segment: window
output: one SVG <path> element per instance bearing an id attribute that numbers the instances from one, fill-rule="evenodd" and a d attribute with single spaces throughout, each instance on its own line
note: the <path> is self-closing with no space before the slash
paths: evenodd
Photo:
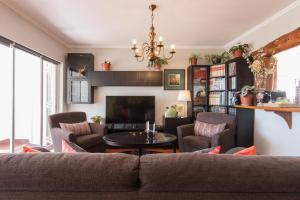
<path id="1" fill-rule="evenodd" d="M 296 84 L 300 85 L 299 84 L 300 78 L 300 46 L 296 46 L 298 47 L 295 47 L 279 53 L 274 56 L 278 59 L 277 68 L 277 89 L 279 90 L 286 91 L 287 97 L 290 101 L 290 102 L 294 102 L 296 95 Z"/>
<path id="2" fill-rule="evenodd" d="M 0 118 L 1 122 L 0 131 L 0 152 L 18 152 L 22 145 L 30 143 L 41 145 L 51 145 L 51 139 L 48 126 L 48 115 L 57 112 L 57 91 L 59 80 L 58 67 L 58 63 L 49 61 L 51 59 L 45 58 L 39 54 L 19 45 L 15 45 L 11 47 L 0 44 L 0 66 L 1 71 L 0 88 L 1 93 L 0 104 Z"/>
<path id="3" fill-rule="evenodd" d="M 12 48 L 10 48 L 1 44 L 0 45 L 0 66 L 1 71 L 0 86 L 0 93 L 1 91 L 0 100 L 0 119 L 1 123 L 0 130 L 0 153 L 9 152 L 12 132 L 12 116 L 13 118 L 12 111 L 13 106 L 12 102 L 13 80 L 13 57 Z"/>

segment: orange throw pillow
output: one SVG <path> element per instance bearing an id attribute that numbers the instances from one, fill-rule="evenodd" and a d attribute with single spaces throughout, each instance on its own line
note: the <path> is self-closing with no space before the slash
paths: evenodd
<path id="1" fill-rule="evenodd" d="M 250 146 L 252 147 L 247 148 L 233 154 L 234 155 L 257 155 L 256 152 L 256 147 L 254 146 Z"/>
<path id="2" fill-rule="evenodd" d="M 37 153 L 42 152 L 35 149 L 31 148 L 27 146 L 23 146 L 21 152 L 24 153 L 28 153 L 32 152 Z"/>
<path id="3" fill-rule="evenodd" d="M 77 152 L 64 140 L 62 140 L 62 152 L 68 153 L 72 153 Z"/>
<path id="4" fill-rule="evenodd" d="M 221 149 L 221 146 L 218 146 L 216 147 L 212 150 L 209 152 L 207 153 L 210 154 L 219 154 Z"/>

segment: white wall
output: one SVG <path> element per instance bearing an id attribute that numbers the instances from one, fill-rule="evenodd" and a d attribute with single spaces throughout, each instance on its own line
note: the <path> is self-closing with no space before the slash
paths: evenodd
<path id="1" fill-rule="evenodd" d="M 257 149 L 260 154 L 273 155 L 279 155 L 300 156 L 300 147 L 299 143 L 300 139 L 300 113 L 293 113 L 293 128 L 290 130 L 287 125 L 282 118 L 275 114 L 271 112 L 260 111 L 258 109 L 255 113 L 255 124 L 254 143 L 257 147 Z M 300 5 L 299 0 L 288 12 L 284 13 L 280 16 L 276 16 L 273 20 L 267 23 L 263 26 L 251 32 L 239 40 L 242 42 L 247 42 L 253 44 L 254 48 L 256 49 L 265 45 L 284 34 L 294 30 L 300 26 Z"/>
<path id="2" fill-rule="evenodd" d="M 67 48 L 44 32 L 22 17 L 1 2 L 0 3 L 0 35 L 17 42 L 27 47 L 45 55 L 56 60 L 60 62 L 64 62 L 64 55 L 67 50 Z"/>
<path id="3" fill-rule="evenodd" d="M 60 70 L 61 74 L 60 87 L 60 110 L 63 110 L 64 105 L 63 98 L 63 68 L 64 56 L 67 52 L 67 48 L 63 45 L 51 37 L 46 33 L 21 16 L 1 2 L 0 3 L 0 35 L 14 41 L 49 57 L 62 63 Z"/>
<path id="4" fill-rule="evenodd" d="M 173 104 L 184 105 L 181 103 L 176 101 L 177 97 L 178 91 L 167 91 L 162 88 L 164 87 L 96 87 L 95 90 L 95 103 L 88 105 L 69 105 L 68 108 L 69 111 L 83 111 L 87 112 L 89 118 L 94 115 L 98 115 L 105 116 L 105 97 L 109 95 L 130 95 L 134 96 L 141 95 L 152 95 L 156 97 L 156 111 L 155 109 L 156 117 L 156 123 L 162 124 L 162 117 L 164 113 L 165 107 Z M 147 70 L 146 63 L 141 63 L 137 62 L 133 56 L 131 49 L 119 49 L 72 49 L 68 51 L 74 53 L 79 52 L 83 53 L 86 52 L 93 53 L 95 57 L 95 70 L 101 70 L 101 63 L 104 62 L 104 59 L 111 61 L 112 65 L 111 70 L 116 71 L 139 71 Z M 193 53 L 198 52 L 202 55 L 205 53 L 213 53 L 222 52 L 222 49 L 209 49 L 205 50 L 187 49 L 178 49 L 177 52 L 171 60 L 168 65 L 163 68 L 182 69 L 186 69 L 189 64 L 188 61 L 188 57 Z"/>

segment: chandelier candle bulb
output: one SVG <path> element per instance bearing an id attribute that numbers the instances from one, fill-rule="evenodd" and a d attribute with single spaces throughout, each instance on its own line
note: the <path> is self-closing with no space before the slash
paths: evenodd
<path id="1" fill-rule="evenodd" d="M 174 51 L 175 51 L 175 45 L 173 43 L 171 46 L 171 50 Z"/>
<path id="2" fill-rule="evenodd" d="M 161 36 L 159 36 L 159 42 L 162 43 L 163 41 L 163 37 Z"/>
<path id="3" fill-rule="evenodd" d="M 135 46 L 137 44 L 137 40 L 135 39 L 133 39 L 132 44 Z"/>

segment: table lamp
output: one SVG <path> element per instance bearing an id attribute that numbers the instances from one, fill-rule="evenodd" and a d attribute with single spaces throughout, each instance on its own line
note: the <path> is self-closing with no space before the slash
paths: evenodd
<path id="1" fill-rule="evenodd" d="M 191 95 L 189 90 L 181 90 L 181 92 L 180 90 L 177 98 L 177 101 L 186 102 L 191 101 Z M 185 113 L 185 109 L 183 109 L 184 112 L 182 113 Z M 185 107 L 184 105 L 183 107 Z"/>

